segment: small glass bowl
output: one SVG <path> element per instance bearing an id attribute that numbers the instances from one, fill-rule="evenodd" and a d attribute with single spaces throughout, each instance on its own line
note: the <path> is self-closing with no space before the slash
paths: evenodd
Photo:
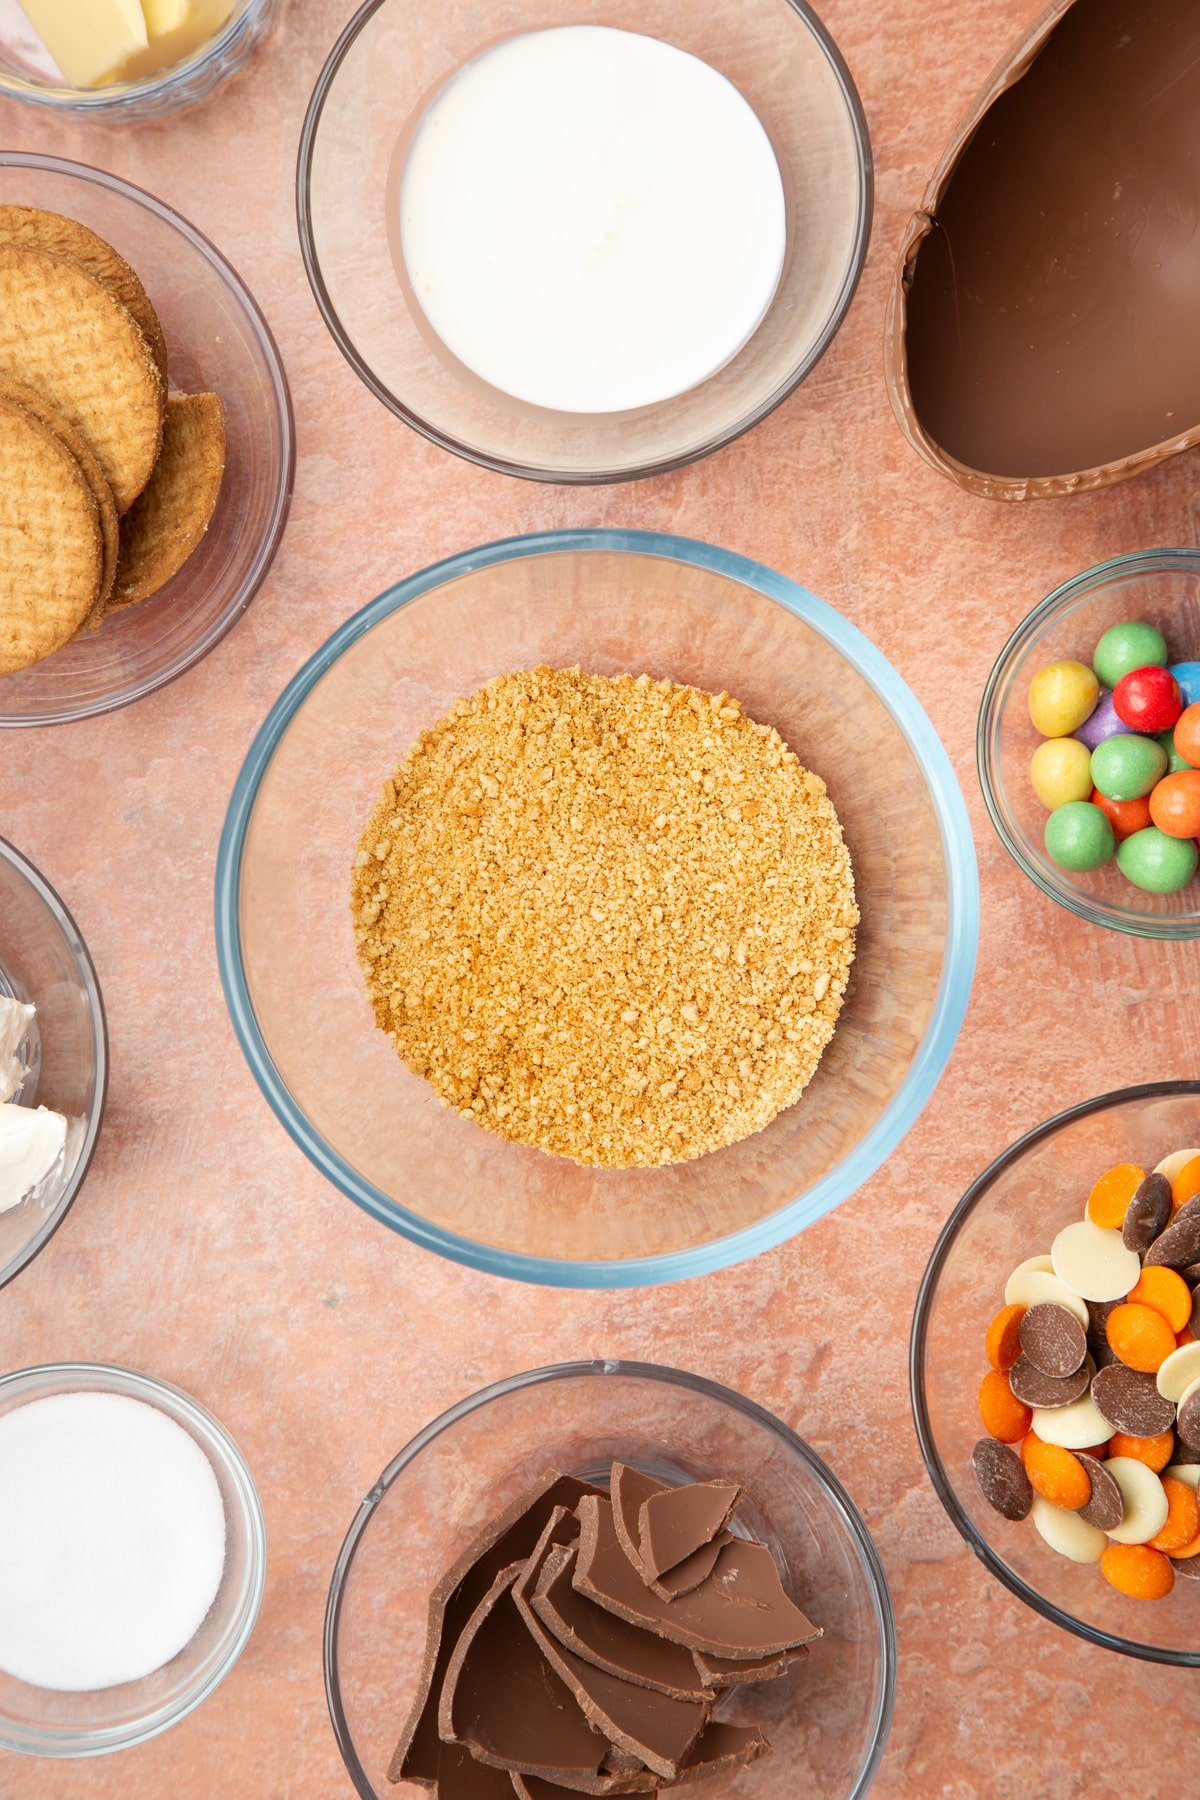
<path id="1" fill-rule="evenodd" d="M 108 1055 L 104 1010 L 95 970 L 81 934 L 62 901 L 35 868 L 11 845 L 0 837 L 0 995 L 34 1005 L 38 1011 L 22 1053 L 28 1075 L 16 1099 L 28 1105 L 44 1104 L 68 1118 L 68 1135 L 63 1161 L 32 1195 L 0 1214 L 0 1288 L 16 1276 L 45 1246 L 66 1215 L 86 1177 L 100 1131 L 107 1089 Z"/>
<path id="2" fill-rule="evenodd" d="M 347 1769 L 362 1800 L 410 1794 L 387 1783 L 386 1770 L 420 1673 L 430 1590 L 483 1526 L 552 1468 L 591 1479 L 606 1478 L 612 1460 L 628 1461 L 665 1480 L 723 1478 L 744 1485 L 747 1497 L 741 1512 L 749 1528 L 772 1549 L 789 1590 L 824 1633 L 804 1663 L 731 1709 L 734 1717 L 761 1723 L 774 1753 L 737 1784 L 735 1792 L 761 1800 L 856 1800 L 870 1788 L 886 1744 L 894 1704 L 896 1651 L 891 1605 L 879 1556 L 854 1505 L 820 1458 L 782 1422 L 748 1399 L 698 1376 L 652 1365 L 594 1360 L 520 1374 L 475 1394 L 433 1421 L 393 1459 L 359 1507 L 333 1572 L 325 1621 L 325 1678 L 331 1718 Z M 714 1800 L 725 1800 L 735 1790 L 731 1779 L 711 1778 L 702 1790 Z"/>
<path id="3" fill-rule="evenodd" d="M 225 993 L 239 1041 L 272 1108 L 313 1163 L 371 1216 L 436 1252 L 492 1273 L 561 1286 L 633 1286 L 674 1280 L 726 1266 L 784 1241 L 853 1194 L 900 1141 L 927 1102 L 953 1048 L 971 986 L 978 929 L 978 882 L 965 807 L 944 749 L 914 697 L 883 656 L 843 617 L 790 580 L 725 550 L 655 533 L 597 530 L 552 532 L 471 550 L 404 580 L 345 623 L 288 685 L 261 728 L 235 786 L 217 860 L 217 945 Z M 803 1097 L 759 1134 L 685 1164 L 621 1170 L 588 1168 L 497 1137 L 444 1106 L 374 1026 L 356 956 L 347 898 L 356 845 L 374 797 L 420 733 L 495 675 L 544 663 L 601 673 L 645 673 L 736 695 L 754 718 L 774 725 L 804 763 L 826 779 L 851 849 L 862 921 L 850 987 L 834 1037 Z M 314 1055 L 313 995 L 320 995 L 320 1054 Z"/>
<path id="4" fill-rule="evenodd" d="M 1090 1187 L 1105 1169 L 1127 1160 L 1149 1169 L 1172 1151 L 1200 1142 L 1200 1081 L 1178 1080 L 1122 1089 L 1065 1110 L 1018 1140 L 982 1173 L 959 1202 L 939 1236 L 918 1293 L 910 1347 L 911 1396 L 918 1438 L 933 1486 L 955 1527 L 988 1571 L 1042 1617 L 1093 1644 L 1141 1659 L 1200 1668 L 1200 1584 L 1181 1580 L 1167 1598 L 1153 1605 L 1129 1599 L 1111 1588 L 1094 1565 L 1074 1565 L 1044 1543 L 1031 1521 L 1007 1522 L 984 1501 L 972 1469 L 972 1449 L 984 1431 L 976 1409 L 979 1383 L 988 1366 L 983 1347 L 986 1327 L 1001 1305 L 1008 1273 L 1031 1255 L 1047 1253 L 1058 1230 L 1082 1217 Z"/>
<path id="5" fill-rule="evenodd" d="M 1041 738 L 1028 719 L 1027 696 L 1032 677 L 1043 664 L 1063 658 L 1090 663 L 1098 639 L 1111 624 L 1135 618 L 1155 624 L 1166 638 L 1173 661 L 1200 660 L 1200 549 L 1166 549 L 1122 555 L 1100 564 L 1060 585 L 1019 624 L 997 659 L 986 684 L 978 718 L 977 765 L 985 803 L 1000 838 L 1017 863 L 1041 891 L 1083 920 L 1139 937 L 1184 940 L 1200 936 L 1200 876 L 1175 895 L 1146 894 L 1128 882 L 1113 862 L 1092 873 L 1074 873 L 1057 868 L 1045 851 L 1043 834 L 1047 814 L 1029 780 L 1029 761 Z"/>
<path id="6" fill-rule="evenodd" d="M 75 115 L 107 123 L 118 117 L 122 123 L 150 120 L 208 96 L 246 62 L 271 27 L 280 0 L 235 0 L 230 15 L 216 33 L 181 60 L 151 75 L 98 88 L 78 89 L 48 80 L 41 62 L 27 47 L 35 38 L 31 28 L 14 31 L 7 16 L 0 16 L 0 95 L 56 109 L 62 115 Z M 16 0 L 5 0 L 5 12 L 10 15 Z"/>
<path id="7" fill-rule="evenodd" d="M 506 0 L 447 5 L 441 0 L 367 0 L 340 35 L 312 95 L 301 139 L 296 190 L 301 247 L 314 295 L 337 345 L 368 388 L 399 417 L 444 449 L 499 472 L 564 484 L 616 482 L 663 473 L 707 455 L 752 427 L 791 394 L 823 354 L 845 315 L 865 261 L 872 208 L 872 164 L 866 120 L 851 77 L 826 29 L 804 0 L 744 0 L 743 4 L 685 7 L 672 0 L 529 0 L 516 14 Z M 557 413 L 514 400 L 472 375 L 431 339 L 404 296 L 389 242 L 389 184 L 399 141 L 446 78 L 482 49 L 514 32 L 595 23 L 658 37 L 709 62 L 734 83 L 758 114 L 777 152 L 788 209 L 788 252 L 778 291 L 763 322 L 740 353 L 710 380 L 661 404 L 607 416 Z"/>
<path id="8" fill-rule="evenodd" d="M 216 511 L 201 544 L 173 580 L 151 599 L 112 613 L 97 633 L 82 633 L 57 653 L 28 669 L 0 677 L 0 726 L 31 726 L 78 720 L 114 710 L 162 687 L 199 661 L 234 625 L 264 581 L 284 530 L 294 479 L 294 430 L 286 377 L 268 325 L 234 270 L 195 228 L 157 199 L 112 175 L 58 158 L 0 150 L 0 204 L 25 204 L 74 217 L 110 241 L 138 272 L 160 317 L 167 340 L 172 387 L 219 392 L 225 410 L 227 441 L 225 474 Z"/>
<path id="9" fill-rule="evenodd" d="M 134 1371 L 102 1364 L 64 1363 L 34 1367 L 0 1377 L 0 1412 L 10 1412 L 31 1401 L 63 1393 L 98 1392 L 124 1396 L 153 1405 L 188 1433 L 208 1458 L 218 1482 L 225 1508 L 226 1555 L 221 1587 L 198 1633 L 172 1661 L 142 1680 L 92 1692 L 64 1693 L 34 1687 L 0 1671 L 0 1748 L 52 1758 L 80 1758 L 125 1749 L 159 1735 L 201 1704 L 229 1673 L 247 1643 L 256 1620 L 264 1588 L 266 1564 L 265 1522 L 253 1479 L 236 1444 L 215 1418 L 189 1396 L 164 1381 Z"/>

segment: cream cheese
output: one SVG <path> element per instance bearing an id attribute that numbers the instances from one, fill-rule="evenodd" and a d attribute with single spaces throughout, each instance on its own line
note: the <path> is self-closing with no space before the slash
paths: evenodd
<path id="1" fill-rule="evenodd" d="M 34 1108 L 8 1103 L 0 1106 L 0 1213 L 17 1206 L 53 1169 L 65 1150 L 68 1122 L 63 1116 L 44 1107 Z"/>
<path id="2" fill-rule="evenodd" d="M 0 1104 L 10 1101 L 23 1084 L 26 1072 L 18 1053 L 35 1015 L 35 1008 L 0 994 Z"/>

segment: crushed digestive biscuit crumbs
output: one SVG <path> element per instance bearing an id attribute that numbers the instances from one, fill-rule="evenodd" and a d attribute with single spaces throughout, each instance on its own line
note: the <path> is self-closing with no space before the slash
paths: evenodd
<path id="1" fill-rule="evenodd" d="M 496 1134 L 590 1166 L 654 1166 L 691 1159 L 754 1134 L 800 1097 L 833 1034 L 846 990 L 858 919 L 850 857 L 823 780 L 805 769 L 774 729 L 750 719 L 735 700 L 644 675 L 609 677 L 542 667 L 498 676 L 419 737 L 373 811 L 356 853 L 351 902 L 357 948 L 377 1023 L 409 1066 L 430 1082 L 442 1101 Z"/>

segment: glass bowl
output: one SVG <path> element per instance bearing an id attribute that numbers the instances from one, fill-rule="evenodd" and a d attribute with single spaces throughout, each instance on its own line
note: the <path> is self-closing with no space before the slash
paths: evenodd
<path id="1" fill-rule="evenodd" d="M 266 1563 L 265 1523 L 254 1482 L 238 1448 L 218 1421 L 188 1395 L 161 1380 L 127 1369 L 101 1364 L 63 1363 L 30 1368 L 0 1377 L 0 1412 L 10 1412 L 33 1400 L 64 1393 L 95 1392 L 121 1395 L 151 1404 L 188 1432 L 211 1462 L 225 1504 L 226 1554 L 222 1583 L 207 1617 L 190 1643 L 172 1661 L 142 1680 L 91 1692 L 65 1693 L 36 1688 L 0 1670 L 0 1748 L 58 1759 L 94 1756 L 126 1748 L 161 1734 L 204 1701 L 232 1669 L 251 1635 L 263 1593 Z"/>
<path id="2" fill-rule="evenodd" d="M 230 15 L 216 33 L 174 64 L 147 76 L 91 89 L 74 88 L 57 82 L 34 32 L 19 12 L 18 0 L 0 0 L 0 95 L 54 108 L 61 114 L 80 116 L 103 122 L 153 119 L 207 96 L 245 63 L 267 32 L 278 9 L 279 0 L 234 0 Z"/>
<path id="3" fill-rule="evenodd" d="M 304 124 L 298 165 L 297 202 L 302 252 L 315 297 L 338 347 L 370 390 L 404 421 L 447 450 L 500 472 L 560 483 L 618 482 L 680 467 L 726 444 L 764 417 L 796 388 L 826 349 L 847 310 L 865 260 L 872 204 L 871 156 L 866 122 L 852 79 L 828 33 L 804 0 L 759 0 L 701 8 L 679 0 L 531 0 L 516 11 L 503 0 L 370 0 L 344 28 L 317 83 Z M 650 407 L 609 415 L 562 414 L 521 403 L 476 378 L 427 337 L 403 293 L 389 245 L 388 198 L 399 141 L 446 78 L 483 48 L 516 31 L 597 23 L 658 37 L 700 57 L 732 80 L 760 117 L 779 159 L 788 210 L 788 252 L 780 285 L 764 321 L 741 352 L 717 374 L 681 396 Z"/>
<path id="4" fill-rule="evenodd" d="M 218 391 L 225 407 L 227 442 L 225 475 L 216 511 L 200 546 L 171 582 L 149 600 L 112 613 L 97 633 L 83 633 L 54 655 L 24 671 L 0 677 L 0 726 L 30 726 L 76 720 L 109 712 L 162 687 L 199 661 L 233 627 L 263 582 L 281 538 L 290 502 L 294 473 L 294 432 L 287 383 L 276 346 L 263 316 L 232 268 L 200 233 L 160 201 L 110 174 L 57 158 L 0 150 L 0 204 L 25 204 L 72 216 L 108 239 L 139 273 L 160 316 L 168 346 L 172 387 Z"/>
<path id="5" fill-rule="evenodd" d="M 66 1215 L 86 1177 L 100 1131 L 107 1089 L 108 1053 L 104 1011 L 95 970 L 81 934 L 62 901 L 35 868 L 10 844 L 0 837 L 0 995 L 35 1005 L 37 1012 L 22 1053 L 28 1076 L 15 1099 L 28 1105 L 44 1104 L 68 1118 L 65 1157 L 34 1193 L 0 1215 L 0 1288 L 18 1274 L 43 1248 Z"/>
<path id="6" fill-rule="evenodd" d="M 940 1233 L 918 1294 L 910 1348 L 911 1396 L 918 1437 L 931 1480 L 952 1522 L 988 1571 L 1043 1617 L 1093 1644 L 1148 1660 L 1200 1668 L 1200 1593 L 1192 1582 L 1181 1582 L 1162 1604 L 1142 1604 L 1120 1595 L 1103 1580 L 1096 1566 L 1075 1565 L 1049 1548 L 1029 1520 L 1016 1524 L 1003 1519 L 983 1499 L 972 1472 L 972 1447 L 984 1433 L 976 1405 L 979 1383 L 988 1365 L 982 1348 L 986 1327 L 1002 1303 L 1002 1289 L 1011 1270 L 1031 1255 L 1046 1253 L 1060 1228 L 1081 1218 L 1091 1184 L 1107 1168 L 1128 1160 L 1148 1169 L 1177 1148 L 1200 1142 L 1200 1081 L 1180 1080 L 1122 1089 L 1061 1112 L 1011 1145 L 970 1187 Z"/>
<path id="7" fill-rule="evenodd" d="M 386 1769 L 420 1674 L 430 1589 L 484 1525 L 552 1468 L 593 1479 L 606 1475 L 612 1459 L 627 1461 L 664 1480 L 723 1478 L 744 1485 L 747 1497 L 739 1516 L 773 1551 L 788 1589 L 826 1634 L 793 1672 L 743 1698 L 732 1716 L 761 1723 L 774 1753 L 736 1784 L 738 1794 L 776 1800 L 802 1793 L 814 1800 L 847 1800 L 867 1793 L 883 1755 L 894 1703 L 896 1648 L 889 1594 L 878 1554 L 852 1502 L 819 1457 L 783 1423 L 755 1403 L 698 1376 L 652 1365 L 594 1360 L 520 1374 L 475 1394 L 433 1421 L 393 1459 L 359 1507 L 334 1570 L 324 1624 L 326 1692 L 338 1745 L 361 1800 L 414 1793 L 386 1782 Z M 732 1779 L 713 1777 L 702 1788 L 714 1800 L 724 1800 L 735 1790 Z"/>
<path id="8" fill-rule="evenodd" d="M 944 750 L 913 696 L 879 652 L 836 612 L 784 577 L 721 549 L 653 533 L 598 530 L 552 532 L 471 550 L 399 583 L 342 626 L 284 690 L 257 736 L 236 784 L 221 841 L 217 878 L 217 955 L 236 1033 L 274 1112 L 317 1167 L 373 1216 L 429 1248 L 490 1272 L 565 1286 L 642 1285 L 720 1268 L 785 1240 L 852 1194 L 898 1143 L 928 1100 L 952 1049 L 970 990 L 978 928 L 977 870 L 964 805 Z M 852 981 L 836 1034 L 802 1100 L 756 1136 L 695 1161 L 658 1169 L 590 1170 L 491 1135 L 444 1106 L 375 1028 L 356 957 L 349 912 L 349 878 L 359 835 L 376 794 L 418 734 L 496 674 L 541 663 L 663 676 L 736 695 L 756 719 L 775 725 L 804 763 L 826 777 L 852 853 L 863 919 Z"/>
<path id="9" fill-rule="evenodd" d="M 1181 940 L 1200 936 L 1200 878 L 1174 895 L 1153 895 L 1132 887 L 1112 862 L 1098 871 L 1076 874 L 1058 868 L 1046 855 L 1043 839 L 1046 810 L 1033 792 L 1028 773 L 1029 760 L 1041 739 L 1028 718 L 1027 695 L 1031 678 L 1044 663 L 1063 658 L 1090 663 L 1097 640 L 1110 625 L 1131 618 L 1145 619 L 1163 631 L 1174 661 L 1200 660 L 1200 549 L 1162 549 L 1115 557 L 1067 581 L 1040 602 L 1012 634 L 993 667 L 985 688 L 978 718 L 977 763 L 985 803 L 1004 846 L 1039 889 L 1083 920 L 1139 937 Z"/>

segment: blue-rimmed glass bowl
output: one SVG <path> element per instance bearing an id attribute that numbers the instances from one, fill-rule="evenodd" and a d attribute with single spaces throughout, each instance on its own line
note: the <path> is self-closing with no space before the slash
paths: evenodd
<path id="1" fill-rule="evenodd" d="M 979 929 L 977 878 L 965 808 L 944 750 L 914 697 L 878 651 L 844 618 L 793 582 L 741 557 L 700 543 L 651 533 L 596 530 L 554 532 L 473 549 L 399 583 L 346 623 L 291 681 L 259 732 L 235 787 L 218 855 L 217 950 L 232 1021 L 255 1076 L 284 1126 L 319 1168 L 370 1214 L 431 1249 L 491 1272 L 565 1286 L 633 1285 L 672 1280 L 731 1264 L 787 1239 L 842 1201 L 872 1174 L 916 1119 L 942 1072 L 965 1013 Z M 826 778 L 850 844 L 863 920 L 852 982 L 835 1037 L 803 1099 L 758 1135 L 696 1161 L 655 1170 L 589 1170 L 492 1136 L 443 1106 L 374 1027 L 356 958 L 347 900 L 358 835 L 378 791 L 421 731 L 496 674 L 541 663 L 665 677 L 736 695 L 755 718 L 776 726 L 804 763 Z"/>
<path id="2" fill-rule="evenodd" d="M 895 1634 L 886 1581 L 873 1543 L 852 1502 L 821 1459 L 785 1424 L 754 1402 L 699 1376 L 653 1365 L 596 1360 L 523 1373 L 477 1393 L 433 1421 L 394 1458 L 359 1507 L 334 1570 L 326 1613 L 325 1672 L 331 1719 L 347 1767 L 361 1800 L 413 1797 L 416 1789 L 388 1785 L 385 1772 L 419 1677 L 430 1590 L 486 1523 L 553 1468 L 602 1481 L 617 1458 L 668 1481 L 715 1478 L 737 1481 L 746 1491 L 739 1517 L 775 1554 L 786 1586 L 825 1634 L 792 1672 L 758 1690 L 739 1690 L 730 1713 L 762 1726 L 773 1753 L 741 1778 L 713 1777 L 696 1789 L 712 1800 L 794 1800 L 862 1800 L 876 1775 L 891 1724 L 896 1680 Z"/>

